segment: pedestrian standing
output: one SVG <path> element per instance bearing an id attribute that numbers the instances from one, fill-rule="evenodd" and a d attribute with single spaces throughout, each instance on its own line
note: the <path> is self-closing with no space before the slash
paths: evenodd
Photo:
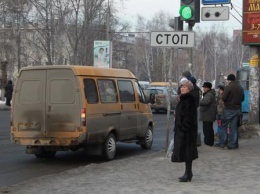
<path id="1" fill-rule="evenodd" d="M 7 84 L 5 86 L 5 95 L 6 101 L 5 105 L 7 106 L 11 106 L 12 95 L 13 91 L 13 85 L 11 80 L 9 80 Z"/>
<path id="2" fill-rule="evenodd" d="M 221 127 L 221 114 L 222 116 L 224 106 L 224 102 L 222 98 L 224 90 L 224 86 L 223 85 L 219 85 L 218 88 L 217 104 L 217 122 L 218 126 L 216 134 L 219 139 L 219 135 Z"/>
<path id="3" fill-rule="evenodd" d="M 175 115 L 174 138 L 174 147 L 172 157 L 172 162 L 185 162 L 185 172 L 183 176 L 178 178 L 180 182 L 187 182 L 191 181 L 193 176 L 192 169 L 192 161 L 198 158 L 198 154 L 196 142 L 197 138 L 197 109 L 195 99 L 191 92 L 193 89 L 193 84 L 188 80 L 183 80 L 180 84 L 180 100 L 177 105 L 175 111 Z"/>
<path id="4" fill-rule="evenodd" d="M 196 106 L 199 107 L 199 101 L 202 95 L 202 91 L 201 90 L 196 84 L 197 81 L 195 77 L 191 76 L 192 77 L 188 77 L 188 80 L 192 82 L 193 84 L 193 90 L 190 92 L 194 95 L 196 102 Z"/>
<path id="5" fill-rule="evenodd" d="M 239 116 L 241 112 L 241 106 L 242 102 L 244 99 L 244 94 L 243 89 L 240 85 L 236 80 L 236 78 L 234 74 L 229 74 L 227 78 L 228 85 L 225 88 L 222 98 L 224 102 L 224 107 L 222 117 L 222 122 L 219 140 L 220 141 L 214 145 L 219 148 L 223 148 L 225 147 L 226 139 L 228 140 L 227 147 L 229 149 L 234 149 L 238 148 L 238 122 Z M 230 129 L 228 134 L 227 135 L 227 130 L 229 126 L 230 124 Z"/>
<path id="6" fill-rule="evenodd" d="M 203 127 L 204 141 L 205 145 L 212 146 L 214 145 L 214 134 L 213 123 L 216 119 L 216 98 L 215 91 L 216 90 L 212 89 L 212 84 L 209 82 L 204 82 L 203 86 L 203 97 L 200 101 L 199 103 L 200 121 L 204 122 L 203 123 Z"/>
<path id="7" fill-rule="evenodd" d="M 192 75 L 190 71 L 188 69 L 186 72 L 185 70 L 182 74 L 182 75 L 184 78 L 189 79 Z"/>

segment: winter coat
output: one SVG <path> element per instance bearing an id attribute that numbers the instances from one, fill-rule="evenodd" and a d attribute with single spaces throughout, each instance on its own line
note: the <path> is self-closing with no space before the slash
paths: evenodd
<path id="1" fill-rule="evenodd" d="M 241 108 L 242 101 L 244 101 L 244 93 L 243 89 L 237 81 L 232 81 L 232 83 L 231 81 L 227 87 L 226 85 L 222 98 L 224 102 L 225 108 L 231 110 L 240 110 Z"/>
<path id="2" fill-rule="evenodd" d="M 5 87 L 5 97 L 8 99 L 12 99 L 13 87 L 12 82 L 13 81 L 9 80 Z"/>
<path id="3" fill-rule="evenodd" d="M 212 89 L 208 91 L 203 93 L 203 97 L 200 101 L 199 103 L 200 107 L 199 106 L 200 114 L 200 121 L 209 122 L 214 122 L 216 119 L 216 98 L 215 91 L 216 90 Z"/>
<path id="4" fill-rule="evenodd" d="M 175 116 L 174 139 L 174 147 L 172 157 L 172 162 L 186 162 L 194 160 L 199 157 L 198 156 L 197 145 L 196 143 L 197 139 L 197 132 L 198 128 L 197 123 L 197 109 L 195 100 L 194 96 L 190 93 L 183 95 L 180 96 L 180 100 L 176 107 L 175 112 Z"/>

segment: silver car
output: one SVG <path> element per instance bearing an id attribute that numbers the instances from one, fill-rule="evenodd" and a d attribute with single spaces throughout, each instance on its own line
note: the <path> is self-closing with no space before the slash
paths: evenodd
<path id="1" fill-rule="evenodd" d="M 164 87 L 154 86 L 155 87 L 150 87 L 145 90 L 144 91 L 146 98 L 150 103 L 152 111 L 158 112 L 161 110 L 167 112 L 167 106 L 168 108 L 167 101 L 168 91 L 168 87 Z M 177 102 L 178 95 L 176 89 L 177 88 L 173 88 L 170 97 L 170 102 L 171 110 L 174 110 L 176 106 Z"/>

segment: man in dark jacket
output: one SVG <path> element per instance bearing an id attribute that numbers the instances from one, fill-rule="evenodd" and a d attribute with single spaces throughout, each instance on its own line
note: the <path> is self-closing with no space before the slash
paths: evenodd
<path id="1" fill-rule="evenodd" d="M 12 82 L 13 81 L 9 80 L 5 87 L 5 92 L 6 104 L 5 102 L 6 106 L 11 106 L 11 102 L 10 104 L 12 98 L 13 88 Z"/>
<path id="2" fill-rule="evenodd" d="M 226 140 L 228 140 L 228 146 L 227 144 L 228 149 L 234 149 L 238 148 L 238 121 L 241 108 L 242 101 L 244 100 L 244 94 L 243 89 L 237 81 L 236 83 L 236 78 L 234 74 L 230 74 L 227 78 L 228 84 L 225 88 L 222 98 L 224 102 L 224 107 L 222 117 L 222 124 L 220 134 L 219 141 L 215 146 L 220 148 L 224 148 Z M 227 131 L 227 129 L 230 125 L 230 131 Z"/>
<path id="3" fill-rule="evenodd" d="M 203 86 L 203 98 L 199 101 L 200 119 L 203 123 L 203 125 L 204 141 L 205 145 L 212 146 L 214 145 L 214 134 L 213 123 L 216 119 L 216 98 L 215 91 L 216 90 L 212 89 L 212 84 L 209 82 L 204 82 Z"/>

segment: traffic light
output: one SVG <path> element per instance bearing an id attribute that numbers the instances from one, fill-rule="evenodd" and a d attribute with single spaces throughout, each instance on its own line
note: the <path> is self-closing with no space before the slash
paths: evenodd
<path id="1" fill-rule="evenodd" d="M 199 23 L 200 21 L 200 0 L 181 0 L 181 4 L 179 12 L 182 20 L 188 22 Z"/>

